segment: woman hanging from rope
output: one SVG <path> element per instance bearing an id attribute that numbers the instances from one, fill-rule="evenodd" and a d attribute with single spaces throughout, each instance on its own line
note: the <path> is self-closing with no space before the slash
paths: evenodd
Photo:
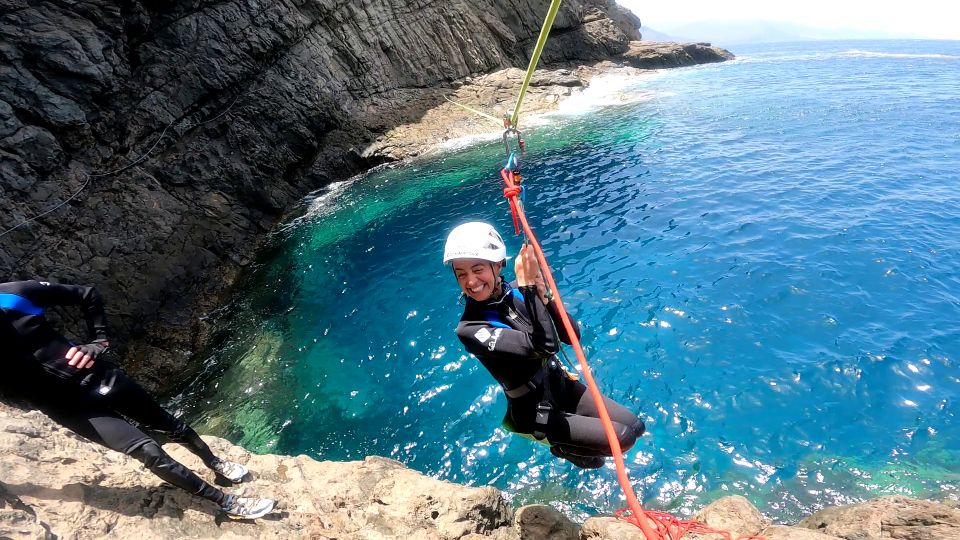
<path id="1" fill-rule="evenodd" d="M 549 299 L 536 257 L 526 245 L 521 249 L 514 264 L 516 282 L 507 285 L 501 274 L 506 264 L 506 247 L 501 237 L 491 225 L 480 222 L 470 222 L 456 227 L 448 236 L 444 252 L 444 264 L 451 264 L 458 283 L 466 298 L 466 307 L 457 328 L 457 335 L 469 352 L 475 355 L 503 388 L 508 402 L 504 423 L 508 430 L 533 437 L 549 444 L 553 455 L 567 460 L 581 468 L 600 468 L 611 452 L 596 405 L 586 387 L 563 369 L 555 356 L 560 347 L 560 341 L 570 343 L 555 305 Z M 622 406 L 604 397 L 604 402 L 612 420 L 622 449 L 626 452 L 644 431 L 644 422 Z"/>

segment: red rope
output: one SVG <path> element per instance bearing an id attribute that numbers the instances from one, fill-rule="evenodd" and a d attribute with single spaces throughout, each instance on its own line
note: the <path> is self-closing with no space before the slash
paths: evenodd
<path id="1" fill-rule="evenodd" d="M 515 201 L 517 196 L 522 192 L 522 188 L 516 186 L 513 180 L 513 172 L 507 169 L 504 169 L 500 172 L 505 182 L 509 182 L 508 186 L 504 187 L 503 194 L 510 202 L 511 212 L 515 230 L 515 234 L 519 234 L 520 230 L 518 222 L 518 205 Z M 507 177 L 507 171 L 509 174 L 509 181 Z"/>
<path id="2" fill-rule="evenodd" d="M 595 381 L 576 333 L 563 303 L 557 286 L 542 249 L 525 216 L 522 205 L 518 199 L 521 189 L 514 181 L 514 174 L 512 170 L 505 168 L 500 171 L 505 184 L 504 196 L 508 199 L 517 235 L 521 227 L 534 251 L 547 284 L 552 292 L 562 322 L 575 353 L 593 400 L 597 407 L 615 462 L 618 481 L 627 501 L 628 507 L 617 511 L 615 515 L 620 519 L 632 523 L 641 529 L 647 540 L 678 540 L 687 532 L 722 535 L 726 540 L 733 540 L 729 532 L 713 529 L 693 520 L 681 520 L 663 512 L 643 510 L 633 489 L 626 471 L 622 450 L 601 393 Z M 751 535 L 741 535 L 738 539 L 764 539 Z"/>

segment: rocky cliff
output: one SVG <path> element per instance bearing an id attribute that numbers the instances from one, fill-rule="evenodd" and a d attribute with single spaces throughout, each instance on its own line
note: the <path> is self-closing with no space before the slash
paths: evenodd
<path id="1" fill-rule="evenodd" d="M 119 335 L 129 344 L 127 363 L 150 387 L 159 388 L 203 340 L 205 329 L 200 319 L 249 260 L 259 238 L 270 230 L 291 204 L 310 191 L 392 157 L 366 150 L 378 135 L 398 125 L 415 121 L 442 100 L 443 91 L 466 77 L 526 63 L 548 3 L 538 0 L 139 0 L 0 0 L 0 255 L 5 279 L 33 277 L 96 284 L 110 301 L 109 312 Z M 567 0 L 556 19 L 554 34 L 542 58 L 547 62 L 588 62 L 626 53 L 640 23 L 607 0 Z"/>
<path id="2" fill-rule="evenodd" d="M 96 285 L 103 291 L 117 333 L 127 345 L 126 363 L 148 387 L 160 388 L 203 342 L 207 329 L 201 320 L 250 260 L 256 244 L 294 202 L 310 191 L 379 163 L 418 152 L 383 140 L 384 134 L 422 118 L 470 77 L 526 64 L 548 3 L 541 0 L 189 0 L 70 0 L 0 0 L 0 259 L 5 280 L 37 277 Z M 565 0 L 541 62 L 582 64 L 612 58 L 645 67 L 723 60 L 724 53 L 704 48 L 705 58 L 682 51 L 642 59 L 630 48 L 640 22 L 608 0 Z M 500 97 L 515 96 L 520 79 L 513 79 Z"/>
<path id="3" fill-rule="evenodd" d="M 210 538 L 340 539 L 505 540 L 645 540 L 638 527 L 610 517 L 595 517 L 578 526 L 548 505 L 533 505 L 514 510 L 494 487 L 464 487 L 426 477 L 390 459 L 371 457 L 359 462 L 318 462 L 305 456 L 253 455 L 221 439 L 207 438 L 216 453 L 248 465 L 255 479 L 236 488 L 279 499 L 278 510 L 258 522 L 225 520 L 213 504 L 166 485 L 132 459 L 82 440 L 35 411 L 24 413 L 0 403 L 0 538 L 41 540 L 117 538 L 121 539 Z M 857 505 L 825 509 L 794 525 L 774 525 L 743 497 L 724 497 L 705 508 L 694 517 L 703 524 L 738 535 L 759 534 L 768 540 L 955 540 L 960 537 L 960 511 L 947 505 L 898 497 L 885 497 Z M 165 445 L 167 452 L 213 481 L 198 459 L 177 445 Z M 720 539 L 689 534 L 689 540 Z"/>

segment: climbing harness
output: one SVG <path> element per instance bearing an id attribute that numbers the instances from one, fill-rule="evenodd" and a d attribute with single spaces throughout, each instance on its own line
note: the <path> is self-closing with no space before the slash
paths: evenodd
<path id="1" fill-rule="evenodd" d="M 551 360 L 547 360 L 541 368 L 524 384 L 504 392 L 510 399 L 518 399 L 538 389 L 542 389 L 541 401 L 537 404 L 537 412 L 535 418 L 535 428 L 533 432 L 533 438 L 539 442 L 545 441 L 549 417 L 553 407 L 552 402 L 552 395 L 549 382 L 550 370 L 557 365 Z"/>

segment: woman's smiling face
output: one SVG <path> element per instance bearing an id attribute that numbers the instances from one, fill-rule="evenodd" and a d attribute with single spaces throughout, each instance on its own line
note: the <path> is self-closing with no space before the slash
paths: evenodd
<path id="1" fill-rule="evenodd" d="M 497 290 L 499 275 L 503 262 L 494 263 L 480 259 L 457 259 L 452 261 L 453 270 L 459 285 L 464 294 L 476 301 L 484 301 L 489 299 Z"/>

